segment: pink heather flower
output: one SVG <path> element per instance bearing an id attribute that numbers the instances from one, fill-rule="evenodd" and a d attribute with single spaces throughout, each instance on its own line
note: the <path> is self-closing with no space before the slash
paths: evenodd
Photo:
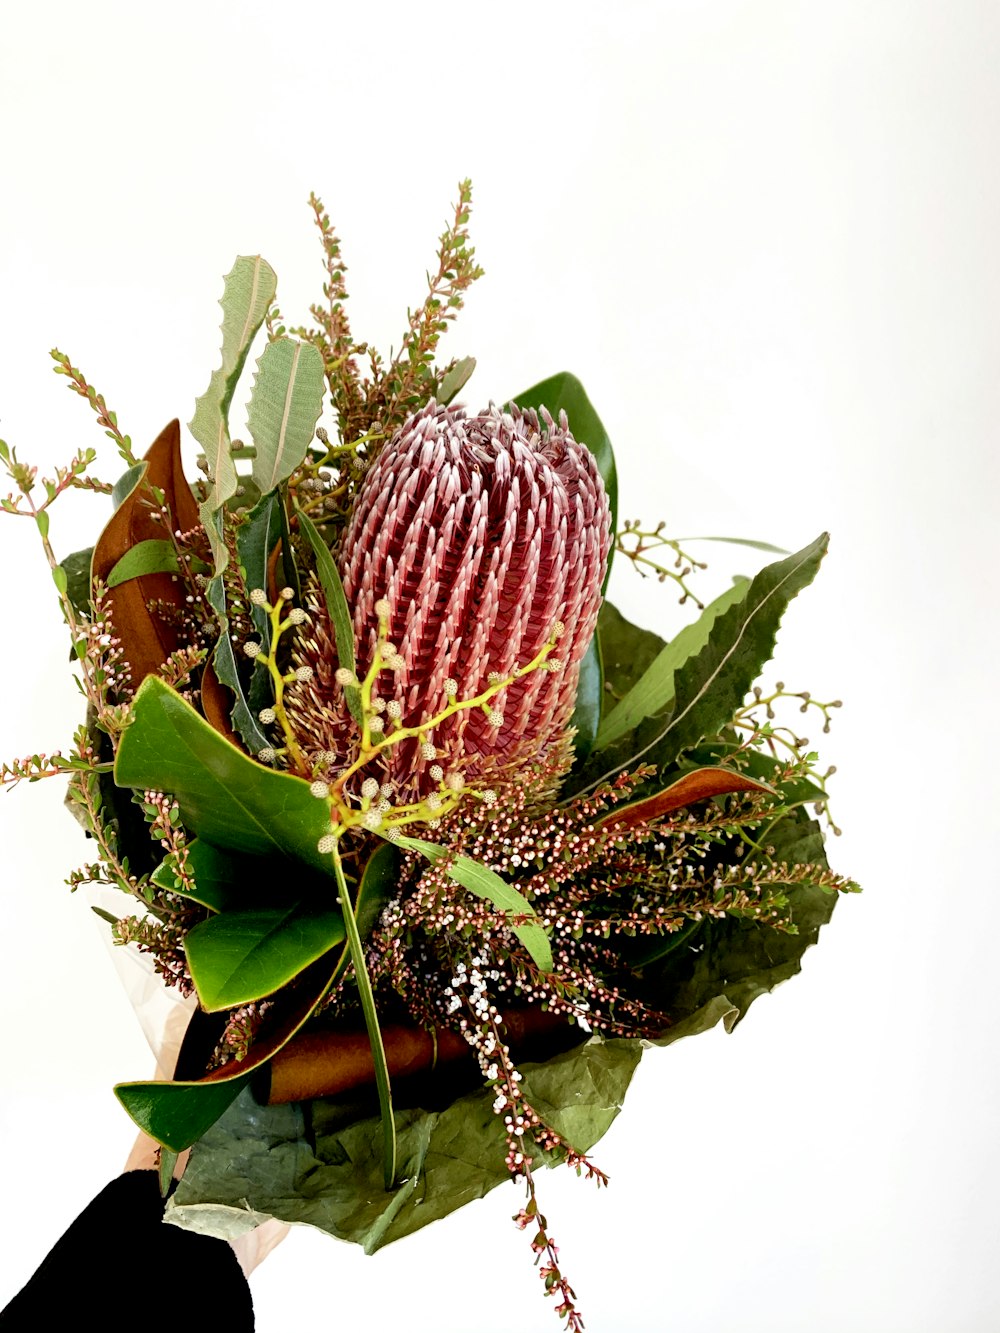
<path id="1" fill-rule="evenodd" d="M 461 702 L 483 693 L 494 680 L 533 660 L 559 621 L 565 627 L 553 654 L 562 665 L 557 672 L 536 669 L 490 699 L 491 718 L 480 708 L 459 712 L 438 727 L 432 737 L 439 766 L 463 771 L 467 780 L 508 772 L 533 757 L 565 762 L 580 665 L 595 628 L 611 536 L 609 506 L 593 455 L 571 437 L 564 413 L 557 425 L 546 412 L 489 410 L 477 416 L 432 403 L 410 418 L 382 450 L 362 484 L 343 543 L 339 563 L 347 600 L 353 611 L 358 675 L 366 673 L 377 645 L 377 602 L 389 604 L 388 639 L 403 660 L 397 672 L 379 675 L 377 693 L 400 704 L 402 725 L 413 726 L 443 710 L 456 695 Z M 420 776 L 436 761 L 402 743 L 385 763 L 385 777 L 410 796 L 433 784 Z"/>

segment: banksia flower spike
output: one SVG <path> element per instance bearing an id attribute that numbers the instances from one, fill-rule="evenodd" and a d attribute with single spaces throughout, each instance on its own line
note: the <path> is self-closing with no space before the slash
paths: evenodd
<path id="1" fill-rule="evenodd" d="M 593 456 L 573 439 L 564 414 L 557 423 L 546 413 L 490 410 L 469 418 L 463 409 L 430 404 L 413 416 L 383 449 L 363 483 L 341 548 L 340 567 L 348 604 L 352 607 L 359 672 L 377 652 L 380 610 L 397 657 L 395 673 L 380 676 L 379 691 L 404 726 L 415 726 L 443 710 L 452 699 L 471 700 L 534 659 L 555 632 L 560 636 L 546 665 L 517 679 L 482 706 L 461 711 L 445 720 L 430 738 L 436 755 L 403 744 L 386 755 L 383 775 L 401 791 L 415 796 L 434 783 L 427 771 L 435 762 L 472 780 L 509 774 L 533 758 L 563 768 L 569 761 L 569 728 L 582 660 L 594 631 L 610 542 L 610 509 Z M 308 659 L 317 671 L 312 687 L 320 713 L 330 717 L 331 663 Z M 316 743 L 336 751 L 332 736 Z"/>

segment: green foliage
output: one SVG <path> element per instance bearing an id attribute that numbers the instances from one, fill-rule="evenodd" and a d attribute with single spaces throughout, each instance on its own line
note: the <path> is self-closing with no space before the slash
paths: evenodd
<path id="1" fill-rule="evenodd" d="M 80 614 L 90 613 L 90 575 L 93 546 L 66 556 L 60 563 L 67 576 L 66 594 L 75 611 Z"/>
<path id="2" fill-rule="evenodd" d="M 150 539 L 138 543 L 127 551 L 116 564 L 109 574 L 106 581 L 108 587 L 113 588 L 131 579 L 158 572 L 179 573 L 180 569 L 175 549 L 171 541 Z"/>
<path id="3" fill-rule="evenodd" d="M 248 429 L 256 447 L 251 477 L 265 496 L 289 477 L 304 460 L 322 410 L 324 376 L 322 356 L 314 346 L 284 337 L 267 343 L 259 360 L 248 410 Z"/>
<path id="4" fill-rule="evenodd" d="M 339 665 L 347 670 L 355 672 L 353 620 L 347 602 L 340 576 L 328 546 L 308 516 L 300 509 L 297 516 L 301 531 L 308 541 L 316 563 L 316 572 L 325 597 L 326 605 L 334 629 Z M 357 684 L 345 688 L 345 697 L 352 716 L 360 724 L 362 720 L 361 696 Z"/>
<path id="5" fill-rule="evenodd" d="M 318 853 L 317 843 L 328 831 L 327 805 L 311 796 L 308 783 L 294 776 L 270 770 L 248 757 L 212 728 L 188 703 L 156 677 L 148 677 L 137 692 L 132 711 L 132 721 L 121 739 L 115 765 L 115 780 L 118 786 L 169 791 L 176 799 L 186 828 L 220 848 L 253 855 L 281 855 L 330 874 L 329 857 Z"/>
<path id="6" fill-rule="evenodd" d="M 185 952 L 202 1007 L 209 1012 L 228 1009 L 247 1002 L 269 996 L 344 939 L 344 924 L 341 913 L 312 898 L 300 898 L 279 880 L 281 906 L 227 910 L 193 927 L 185 936 Z"/>
<path id="7" fill-rule="evenodd" d="M 538 917 L 525 897 L 514 887 L 501 878 L 496 872 L 465 855 L 454 856 L 447 847 L 423 839 L 399 837 L 398 845 L 421 853 L 433 863 L 446 858 L 451 858 L 444 867 L 449 877 L 476 896 L 492 903 L 501 911 L 515 917 L 521 916 Z M 553 968 L 551 944 L 543 928 L 539 925 L 530 922 L 510 927 L 541 971 L 551 972 Z"/>
<path id="8" fill-rule="evenodd" d="M 172 1151 L 181 1152 L 201 1138 L 219 1118 L 250 1081 L 249 1071 L 234 1078 L 210 1083 L 172 1082 L 136 1082 L 119 1084 L 114 1088 L 117 1098 L 136 1125 L 153 1139 Z"/>

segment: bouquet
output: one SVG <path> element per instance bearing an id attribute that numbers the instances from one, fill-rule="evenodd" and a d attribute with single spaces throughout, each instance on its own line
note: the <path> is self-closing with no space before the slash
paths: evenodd
<path id="1" fill-rule="evenodd" d="M 750 541 L 778 558 L 704 607 L 689 586 L 699 562 L 664 527 L 619 521 L 615 462 L 608 435 L 580 382 L 564 372 L 475 413 L 457 404 L 476 365 L 472 358 L 436 361 L 438 343 L 480 273 L 467 233 L 471 187 L 464 181 L 422 304 L 411 312 L 399 352 L 386 358 L 351 334 L 340 242 L 319 199 L 310 199 L 322 244 L 326 278 L 309 327 L 285 327 L 272 268 L 259 256 L 237 258 L 222 291 L 222 357 L 190 420 L 201 476 L 185 478 L 177 420 L 139 458 L 103 399 L 61 351 L 54 367 L 93 407 L 127 468 L 114 484 L 96 478 L 89 448 L 47 479 L 0 441 L 0 457 L 14 485 L 2 509 L 33 519 L 51 569 L 87 710 L 71 749 L 3 764 L 3 784 L 68 775 L 68 803 L 98 851 L 68 882 L 119 889 L 120 910 L 100 909 L 117 943 L 146 953 L 165 984 L 198 999 L 173 1080 L 120 1084 L 116 1095 L 133 1120 L 159 1143 L 165 1183 L 183 1149 L 195 1149 L 168 1206 L 171 1221 L 232 1237 L 270 1217 L 309 1223 L 374 1251 L 514 1177 L 526 1191 L 518 1213 L 548 1292 L 571 1330 L 583 1322 L 535 1190 L 538 1168 L 562 1163 L 602 1184 L 591 1150 L 617 1114 L 643 1049 L 741 1019 L 753 999 L 794 974 L 850 880 L 828 868 L 819 816 L 832 828 L 818 756 L 781 714 L 788 704 L 828 722 L 837 702 L 758 683 L 789 601 L 812 581 L 826 552 L 826 535 L 793 555 Z M 699 614 L 668 642 L 626 620 L 603 596 L 613 558 L 674 583 Z M 50 538 L 50 510 L 64 491 L 81 487 L 110 497 L 113 512 L 90 549 L 59 558 Z M 230 410 L 259 346 L 246 413 L 248 443 L 230 436 Z"/>

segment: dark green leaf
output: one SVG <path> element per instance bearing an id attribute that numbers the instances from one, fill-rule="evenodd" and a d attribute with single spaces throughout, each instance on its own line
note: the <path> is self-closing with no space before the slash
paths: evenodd
<path id="1" fill-rule="evenodd" d="M 222 1010 L 269 996 L 344 939 L 344 922 L 339 911 L 331 907 L 321 910 L 314 901 L 292 901 L 281 907 L 225 911 L 193 927 L 185 936 L 185 953 L 202 1007 L 209 1012 Z"/>
<path id="2" fill-rule="evenodd" d="M 725 611 L 742 600 L 749 585 L 749 580 L 741 579 L 704 609 L 697 620 L 686 626 L 661 650 L 628 692 L 603 718 L 594 747 L 603 750 L 636 729 L 642 721 L 665 711 L 673 706 L 675 672 L 691 657 L 700 652 L 708 641 L 712 626 Z"/>
<path id="3" fill-rule="evenodd" d="M 374 928 L 383 909 L 397 891 L 400 859 L 397 849 L 393 844 L 382 841 L 371 855 L 365 867 L 359 887 L 355 911 L 359 934 L 364 940 Z"/>
<path id="4" fill-rule="evenodd" d="M 449 404 L 466 384 L 475 370 L 477 360 L 473 357 L 466 357 L 456 362 L 444 376 L 438 389 L 436 397 L 437 402 L 441 404 Z"/>
<path id="5" fill-rule="evenodd" d="M 305 513 L 299 509 L 298 518 L 300 529 L 312 548 L 316 562 L 317 574 L 324 592 L 328 612 L 333 625 L 340 667 L 355 672 L 353 622 L 339 574 L 331 553 L 318 530 Z M 360 723 L 362 719 L 360 692 L 357 687 L 347 687 L 345 691 L 346 700 L 352 716 Z"/>
<path id="6" fill-rule="evenodd" d="M 93 547 L 67 555 L 60 563 L 67 576 L 66 593 L 75 611 L 85 615 L 90 613 L 90 576 Z"/>
<path id="7" fill-rule="evenodd" d="M 579 681 L 571 725 L 575 730 L 574 751 L 578 760 L 585 759 L 593 747 L 600 722 L 603 691 L 603 668 L 601 660 L 599 635 L 595 634 L 581 663 Z"/>
<path id="8" fill-rule="evenodd" d="M 154 573 L 179 573 L 179 565 L 173 544 L 167 540 L 156 540 L 150 539 L 138 543 L 127 551 L 115 565 L 109 574 L 106 581 L 109 588 L 114 588 L 131 579 Z"/>
<path id="9" fill-rule="evenodd" d="M 319 853 L 316 843 L 329 832 L 327 804 L 313 797 L 305 780 L 261 766 L 225 739 L 161 679 L 148 676 L 134 699 L 132 721 L 121 738 L 115 768 L 115 780 L 119 786 L 158 790 L 172 794 L 178 802 L 186 828 L 218 847 L 248 854 L 283 855 L 330 874 L 330 858 Z"/>
<path id="10" fill-rule="evenodd" d="M 251 753 L 256 754 L 270 745 L 270 740 L 260 726 L 258 717 L 259 707 L 255 712 L 243 688 L 231 634 L 224 582 L 221 574 L 211 579 L 206 590 L 206 596 L 216 614 L 218 623 L 218 635 L 212 661 L 218 680 L 232 691 L 233 701 L 231 722 Z M 254 673 L 267 670 L 263 664 L 254 663 Z"/>
<path id="11" fill-rule="evenodd" d="M 268 561 L 281 536 L 281 502 L 276 493 L 267 494 L 247 515 L 237 531 L 236 541 L 239 559 L 244 572 L 247 590 L 260 589 L 266 591 L 268 586 Z M 270 617 L 262 607 L 251 606 L 251 616 L 266 653 L 270 650 Z"/>
<path id="12" fill-rule="evenodd" d="M 617 530 L 618 500 L 617 472 L 611 442 L 580 381 L 572 373 L 560 372 L 540 382 L 515 397 L 513 401 L 521 408 L 546 408 L 557 421 L 560 411 L 566 411 L 570 430 L 577 442 L 585 445 L 594 456 L 603 479 L 610 506 L 612 535 Z M 607 571 L 603 585 L 606 589 L 614 552 L 613 542 L 609 552 Z"/>
<path id="13" fill-rule="evenodd" d="M 115 1087 L 115 1094 L 133 1121 L 153 1139 L 174 1151 L 182 1151 L 200 1138 L 218 1119 L 248 1083 L 250 1076 L 249 1072 L 235 1079 L 208 1083 L 137 1082 L 120 1084 Z"/>
<path id="14" fill-rule="evenodd" d="M 492 902 L 502 912 L 515 915 L 537 915 L 526 898 L 513 886 L 509 884 L 490 868 L 466 856 L 458 856 L 445 867 L 448 876 L 479 898 Z M 547 935 L 540 925 L 529 923 L 510 927 L 541 971 L 551 972 L 553 968 L 551 945 Z M 422 839 L 399 837 L 397 845 L 420 852 L 433 863 L 451 854 L 449 848 Z"/>

